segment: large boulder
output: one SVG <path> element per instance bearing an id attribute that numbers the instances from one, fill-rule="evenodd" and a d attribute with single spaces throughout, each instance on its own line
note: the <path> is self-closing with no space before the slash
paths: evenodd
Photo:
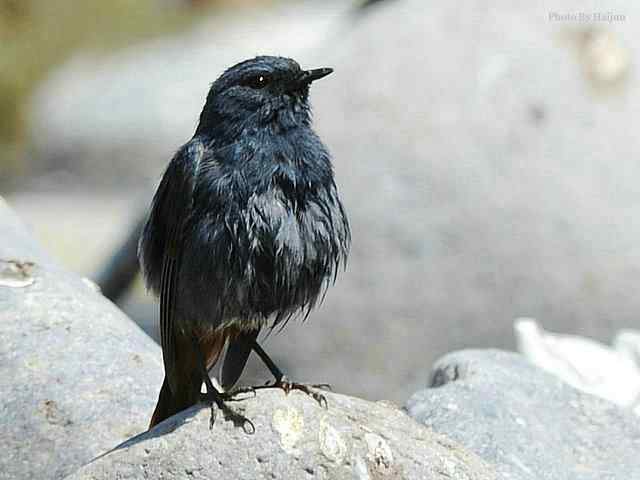
<path id="1" fill-rule="evenodd" d="M 256 397 L 229 404 L 254 422 L 255 433 L 251 436 L 218 413 L 213 429 L 209 429 L 210 409 L 196 406 L 169 419 L 148 432 L 132 439 L 70 476 L 68 480 L 135 479 L 147 478 L 204 479 L 271 479 L 294 480 L 313 478 L 330 480 L 367 479 L 445 480 L 449 479 L 486 480 L 495 478 L 493 470 L 478 457 L 446 438 L 420 425 L 398 408 L 388 404 L 375 403 L 335 394 L 327 394 L 328 409 L 324 410 L 313 399 L 296 391 L 287 396 L 281 391 L 260 391 Z"/>
<path id="2" fill-rule="evenodd" d="M 41 250 L 0 197 L 0 393 L 0 437 L 2 441 L 0 460 L 0 479 L 25 478 L 61 478 L 114 445 L 146 429 L 162 379 L 162 366 L 160 348 L 132 322 L 98 292 L 94 284 L 62 269 Z"/>
<path id="3" fill-rule="evenodd" d="M 495 467 L 499 478 L 515 480 L 623 480 L 640 477 L 640 421 L 631 411 L 577 390 L 531 364 L 519 355 L 498 351 L 464 351 L 447 355 L 438 361 L 434 367 L 430 387 L 413 395 L 406 405 L 409 414 L 429 428 L 457 441 Z"/>

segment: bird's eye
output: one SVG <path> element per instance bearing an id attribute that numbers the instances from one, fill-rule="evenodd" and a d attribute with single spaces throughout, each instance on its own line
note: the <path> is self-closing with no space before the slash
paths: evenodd
<path id="1" fill-rule="evenodd" d="M 266 86 L 269 82 L 269 77 L 264 74 L 260 74 L 250 77 L 246 83 L 247 86 L 254 89 L 260 89 Z"/>

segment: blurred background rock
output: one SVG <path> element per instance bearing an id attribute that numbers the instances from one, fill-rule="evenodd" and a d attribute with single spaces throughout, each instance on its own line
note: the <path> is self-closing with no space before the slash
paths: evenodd
<path id="1" fill-rule="evenodd" d="M 29 126 L 27 110 L 29 96 L 47 76 L 50 71 L 80 49 L 90 49 L 99 54 L 168 31 L 175 30 L 186 23 L 188 14 L 169 1 L 151 0 L 116 0 L 112 2 L 96 1 L 79 2 L 71 0 L 52 2 L 44 0 L 1 0 L 0 7 L 0 112 L 4 121 L 0 124 L 0 164 L 3 174 L 1 178 L 4 185 L 16 175 L 30 173 L 30 165 L 24 162 L 28 140 Z"/>
<path id="2" fill-rule="evenodd" d="M 172 1 L 60 2 L 0 0 L 2 37 L 0 187 L 7 198 L 50 249 L 70 267 L 89 275 L 96 273 L 148 205 L 154 185 L 175 149 L 192 135 L 208 86 L 226 66 L 257 54 L 279 54 L 294 57 L 305 66 L 333 66 L 337 73 L 312 91 L 317 129 L 334 154 L 337 178 L 352 220 L 354 243 L 349 268 L 306 324 L 291 324 L 283 334 L 270 336 L 267 348 L 295 379 L 331 382 L 337 390 L 374 399 L 385 398 L 402 401 L 427 382 L 430 363 L 445 352 L 464 347 L 515 347 L 510 322 L 521 315 L 545 319 L 545 328 L 590 336 L 608 342 L 618 328 L 637 328 L 640 297 L 634 293 L 640 270 L 640 222 L 635 221 L 640 201 L 639 136 L 633 131 L 639 108 L 637 28 L 640 8 L 631 2 L 609 1 L 604 11 L 599 2 L 494 2 L 490 5 L 468 0 L 435 4 L 421 0 L 378 0 L 364 10 L 358 1 L 299 2 L 289 1 L 236 2 Z M 154 336 L 157 306 L 138 284 L 122 305 L 126 312 Z M 552 14 L 580 13 L 618 15 L 620 19 L 577 21 L 553 19 Z M 246 382 L 269 377 L 254 365 Z"/>

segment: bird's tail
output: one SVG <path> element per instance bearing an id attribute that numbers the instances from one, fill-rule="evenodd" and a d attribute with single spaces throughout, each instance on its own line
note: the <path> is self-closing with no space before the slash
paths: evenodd
<path id="1" fill-rule="evenodd" d="M 152 416 L 149 428 L 153 427 L 169 417 L 199 402 L 203 380 L 198 362 L 201 357 L 194 349 L 193 340 L 181 336 L 176 338 L 176 360 L 172 370 L 176 384 L 173 390 L 166 374 L 162 385 L 154 412 Z M 226 342 L 229 332 L 223 331 L 198 336 L 198 342 L 202 357 L 206 363 L 205 367 L 207 371 L 216 363 Z"/>
<path id="2" fill-rule="evenodd" d="M 149 429 L 153 428 L 157 424 L 183 410 L 197 403 L 198 402 L 202 382 L 199 378 L 192 381 L 190 385 L 183 385 L 178 391 L 178 396 L 172 392 L 166 377 L 165 377 L 159 394 L 157 403 L 150 422 Z"/>

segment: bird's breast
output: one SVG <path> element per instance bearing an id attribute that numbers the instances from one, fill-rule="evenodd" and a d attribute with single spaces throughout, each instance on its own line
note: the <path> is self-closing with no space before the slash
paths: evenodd
<path id="1" fill-rule="evenodd" d="M 224 206 L 205 215 L 196 215 L 197 221 L 186 234 L 183 263 L 192 278 L 183 283 L 186 297 L 193 297 L 193 301 L 210 303 L 209 310 L 217 313 L 218 317 L 267 318 L 274 314 L 290 312 L 313 305 L 337 266 L 343 253 L 338 242 L 341 237 L 340 228 L 336 221 L 340 220 L 340 211 L 319 195 L 310 195 L 303 201 L 291 198 L 279 187 L 274 186 L 262 192 L 253 192 L 244 199 L 231 197 Z"/>

